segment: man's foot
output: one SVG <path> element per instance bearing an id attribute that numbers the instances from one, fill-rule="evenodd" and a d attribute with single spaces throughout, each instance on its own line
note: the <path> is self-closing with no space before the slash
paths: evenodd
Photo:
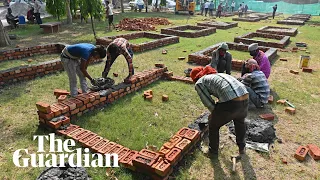
<path id="1" fill-rule="evenodd" d="M 246 154 L 246 148 L 241 148 L 243 149 L 239 149 L 239 154 L 242 155 Z"/>

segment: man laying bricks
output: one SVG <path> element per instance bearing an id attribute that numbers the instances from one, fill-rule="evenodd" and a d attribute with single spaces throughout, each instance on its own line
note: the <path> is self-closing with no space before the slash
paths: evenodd
<path id="1" fill-rule="evenodd" d="M 126 77 L 125 81 L 129 79 L 134 73 L 134 70 L 132 62 L 133 54 L 133 50 L 132 52 L 131 46 L 127 40 L 123 38 L 117 38 L 112 42 L 111 42 L 107 48 L 107 59 L 106 64 L 104 70 L 102 74 L 102 77 L 107 78 L 107 77 L 112 65 L 118 56 L 121 54 L 124 56 L 127 62 L 129 71 L 129 75 Z"/>
<path id="2" fill-rule="evenodd" d="M 195 88 L 203 104 L 209 109 L 211 113 L 211 117 L 209 120 L 209 155 L 216 157 L 218 156 L 219 142 L 219 129 L 224 125 L 232 120 L 234 121 L 236 134 L 236 141 L 239 148 L 239 154 L 245 154 L 245 134 L 246 130 L 244 121 L 248 111 L 248 92 L 243 84 L 233 77 L 229 75 L 221 73 L 217 73 L 215 69 L 209 66 L 204 67 L 196 67 L 191 71 L 190 75 L 192 79 L 195 83 Z M 215 96 L 219 100 L 217 103 L 212 99 L 211 95 Z"/>
<path id="3" fill-rule="evenodd" d="M 253 59 L 257 61 L 258 65 L 260 66 L 260 70 L 264 73 L 267 79 L 269 78 L 270 73 L 271 69 L 270 62 L 268 58 L 263 51 L 259 50 L 258 45 L 257 43 L 252 43 L 254 44 L 249 45 L 248 50 Z M 247 61 L 243 64 L 242 71 L 241 76 L 242 76 L 247 73 L 249 73 L 248 69 L 244 67 L 247 65 L 245 64 L 249 61 Z"/>
<path id="4" fill-rule="evenodd" d="M 87 83 L 85 78 L 89 79 L 93 85 L 97 85 L 96 84 L 95 80 L 91 77 L 87 71 L 88 64 L 93 60 L 99 58 L 104 58 L 106 55 L 106 51 L 104 47 L 100 46 L 95 46 L 91 44 L 85 43 L 79 43 L 81 44 L 77 44 L 66 46 L 63 50 L 61 54 L 61 61 L 63 65 L 64 69 L 67 73 L 69 78 L 70 92 L 70 93 L 72 97 L 77 96 L 78 92 L 77 83 L 77 78 L 76 76 L 78 75 L 80 82 L 82 92 L 84 93 L 88 92 L 88 88 Z"/>
<path id="5" fill-rule="evenodd" d="M 249 96 L 250 102 L 251 102 L 258 108 L 263 108 L 264 104 L 268 103 L 268 99 L 270 94 L 270 88 L 266 77 L 264 73 L 261 71 L 259 66 L 256 60 L 252 59 L 250 59 L 246 64 L 246 69 L 248 69 L 250 73 L 248 73 L 244 75 L 240 78 L 240 80 L 245 86 L 246 84 L 247 91 L 249 92 Z"/>
<path id="6" fill-rule="evenodd" d="M 228 46 L 226 43 L 222 43 L 218 48 L 218 49 L 213 52 L 212 56 L 212 60 L 210 66 L 218 70 L 218 74 L 219 73 L 227 72 L 225 73 L 231 75 L 231 71 L 232 55 L 226 50 L 229 50 Z"/>

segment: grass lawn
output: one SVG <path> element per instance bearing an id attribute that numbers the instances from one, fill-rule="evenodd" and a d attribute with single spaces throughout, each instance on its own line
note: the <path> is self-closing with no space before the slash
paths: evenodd
<path id="1" fill-rule="evenodd" d="M 281 40 L 266 38 L 258 37 L 254 37 L 251 39 L 256 40 L 258 40 L 268 42 L 274 42 L 279 43 L 280 41 Z"/>
<path id="2" fill-rule="evenodd" d="M 21 59 L 17 59 L 5 61 L 0 63 L 0 70 L 3 70 L 15 67 L 27 65 L 32 65 L 37 64 L 41 62 L 44 62 L 60 58 L 60 54 L 47 54 L 45 55 L 39 55 L 31 57 Z M 28 62 L 28 60 L 31 60 L 31 62 Z"/>
<path id="3" fill-rule="evenodd" d="M 293 116 L 286 114 L 283 106 L 274 104 L 272 109 L 277 118 L 274 122 L 277 136 L 282 139 L 283 143 L 276 142 L 270 154 L 260 153 L 251 150 L 247 150 L 247 156 L 237 164 L 237 173 L 231 173 L 232 162 L 230 160 L 231 155 L 236 153 L 237 148 L 235 144 L 229 140 L 226 127 L 222 127 L 220 133 L 220 145 L 224 145 L 218 160 L 213 161 L 203 155 L 199 149 L 190 154 L 178 169 L 172 176 L 179 179 L 320 179 L 320 163 L 313 161 L 309 156 L 305 162 L 299 162 L 292 157 L 298 146 L 313 143 L 320 146 L 320 128 L 319 123 L 320 109 L 320 64 L 319 60 L 320 52 L 316 50 L 320 45 L 320 33 L 319 28 L 308 26 L 308 21 L 305 26 L 291 26 L 299 28 L 299 33 L 296 37 L 292 37 L 288 48 L 294 47 L 295 42 L 307 42 L 310 53 L 312 68 L 316 70 L 313 74 L 303 73 L 296 75 L 289 73 L 290 69 L 297 70 L 300 53 L 278 52 L 279 57 L 273 64 L 269 81 L 272 91 L 276 93 L 275 99 L 279 98 L 288 99 L 296 106 L 297 114 Z M 194 86 L 178 82 L 172 82 L 160 80 L 139 91 L 122 98 L 106 108 L 94 111 L 80 117 L 75 123 L 96 133 L 108 139 L 138 151 L 147 144 L 159 147 L 174 133 L 191 122 L 203 112 L 206 111 L 195 91 Z M 49 134 L 45 130 L 39 129 L 35 103 L 41 101 L 52 103 L 56 101 L 52 91 L 56 88 L 65 89 L 69 88 L 68 78 L 65 72 L 55 74 L 9 86 L 0 90 L 0 179 L 35 179 L 44 168 L 19 168 L 14 166 L 12 159 L 13 152 L 18 149 L 28 149 L 30 154 L 37 151 L 37 142 L 32 140 L 33 135 Z M 257 22 L 239 22 L 238 27 L 226 30 L 217 30 L 217 33 L 205 37 L 195 38 L 180 38 L 180 43 L 175 44 L 142 53 L 136 53 L 132 61 L 137 72 L 152 68 L 155 63 L 164 63 L 176 75 L 184 75 L 183 70 L 191 66 L 185 62 L 177 60 L 177 58 L 206 48 L 220 42 L 233 42 L 233 38 L 239 34 L 244 34 L 268 25 L 275 25 L 280 18 L 276 16 L 276 19 Z M 61 33 L 55 34 L 43 34 L 41 29 L 36 25 L 28 25 L 23 29 L 19 29 L 9 32 L 19 36 L 18 40 L 12 42 L 12 46 L 1 49 L 9 49 L 16 46 L 25 47 L 33 45 L 62 42 L 64 43 L 95 42 L 93 36 L 90 23 L 86 24 L 76 22 L 72 25 L 62 25 Z M 199 16 L 192 16 L 176 15 L 165 13 L 127 13 L 120 15 L 115 15 L 115 23 L 126 17 L 167 17 L 173 24 L 169 26 L 157 26 L 157 32 L 163 27 L 191 24 L 202 21 L 203 17 Z M 128 72 L 125 60 L 122 56 L 117 59 L 112 67 L 110 75 L 115 71 L 120 76 L 114 79 L 119 83 L 127 76 Z M 117 168 L 115 174 L 118 179 L 145 179 L 145 177 L 122 168 Z M 105 28 L 106 22 L 102 21 L 95 24 L 98 37 L 109 36 L 130 33 L 126 31 L 115 32 L 117 31 L 107 32 Z M 87 168 L 88 172 L 95 180 L 110 179 L 105 174 L 105 168 Z M 93 77 L 99 77 L 104 67 L 104 63 L 89 66 L 88 71 Z M 155 95 L 153 102 L 147 102 L 142 99 L 143 90 L 152 89 Z M 248 53 L 230 50 L 235 59 L 246 59 L 250 58 Z M 161 103 L 161 94 L 168 94 L 170 99 L 168 103 Z M 286 57 L 289 62 L 277 61 L 280 57 Z M 320 17 L 312 16 L 312 22 L 320 21 Z M 162 49 L 168 49 L 167 55 L 161 54 Z M 220 19 L 226 21 L 231 21 L 232 17 Z M 56 21 L 57 20 L 48 18 L 44 22 Z M 285 159 L 289 164 L 283 164 L 281 159 Z M 238 71 L 231 74 L 237 75 Z"/>
<path id="4" fill-rule="evenodd" d="M 139 44 L 148 42 L 156 40 L 156 39 L 149 38 L 143 37 L 144 38 L 140 38 L 129 40 L 130 43 L 135 44 Z"/>
<path id="5" fill-rule="evenodd" d="M 246 60 L 250 58 L 249 52 L 238 51 L 236 50 L 230 50 L 229 48 L 228 52 L 231 53 L 233 59 L 242 60 Z"/>
<path id="6" fill-rule="evenodd" d="M 197 32 L 199 30 L 186 29 L 188 30 L 183 30 L 183 32 Z"/>

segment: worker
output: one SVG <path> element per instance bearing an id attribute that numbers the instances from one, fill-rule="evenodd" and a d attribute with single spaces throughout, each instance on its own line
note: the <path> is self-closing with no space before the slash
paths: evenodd
<path id="1" fill-rule="evenodd" d="M 34 13 L 34 9 L 32 6 L 27 13 L 27 19 L 32 25 L 34 23 L 35 17 Z"/>
<path id="2" fill-rule="evenodd" d="M 94 59 L 103 58 L 106 56 L 106 51 L 104 47 L 102 46 L 95 46 L 91 44 L 85 43 L 78 43 L 80 44 L 69 45 L 64 48 L 61 54 L 61 61 L 63 65 L 64 69 L 67 73 L 69 78 L 70 92 L 72 97 L 76 97 L 78 93 L 77 89 L 77 79 L 76 75 L 78 75 L 80 82 L 82 92 L 84 93 L 88 92 L 88 88 L 86 80 L 87 77 L 89 79 L 92 85 L 96 85 L 97 84 L 95 80 L 91 77 L 87 71 L 88 64 Z"/>
<path id="3" fill-rule="evenodd" d="M 240 78 L 240 80 L 245 86 L 246 84 L 246 88 L 249 93 L 249 97 L 250 101 L 251 102 L 258 108 L 263 108 L 264 104 L 268 103 L 268 98 L 270 94 L 270 88 L 267 79 L 265 75 L 261 70 L 260 72 L 260 68 L 256 60 L 252 59 L 250 59 L 246 65 L 246 66 L 249 70 L 250 73 L 247 73 Z"/>
<path id="4" fill-rule="evenodd" d="M 218 16 L 220 19 L 221 15 L 222 10 L 223 12 L 223 7 L 222 3 L 220 3 L 217 9 L 216 19 Z"/>
<path id="5" fill-rule="evenodd" d="M 7 23 L 11 25 L 12 27 L 16 28 L 18 24 L 19 20 L 18 21 L 18 16 L 13 16 L 12 13 L 12 9 L 10 8 L 7 9 L 6 19 Z"/>
<path id="6" fill-rule="evenodd" d="M 226 50 L 229 50 L 228 46 L 226 43 L 222 43 L 217 49 L 217 50 L 214 51 L 212 55 L 212 60 L 210 64 L 211 67 L 215 68 L 218 72 L 218 73 L 222 73 L 227 72 L 225 73 L 231 75 L 231 71 L 232 55 Z"/>
<path id="7" fill-rule="evenodd" d="M 109 3 L 109 1 L 105 1 L 106 5 L 106 14 L 108 21 L 109 26 L 108 27 L 109 31 L 111 31 L 111 26 L 112 24 L 114 29 L 115 29 L 115 25 L 113 23 L 113 12 L 112 8 Z"/>
<path id="8" fill-rule="evenodd" d="M 209 0 L 208 2 L 207 0 L 206 3 L 204 5 L 205 12 L 205 16 L 207 16 L 208 11 L 210 4 Z"/>
<path id="9" fill-rule="evenodd" d="M 277 9 L 277 5 L 276 3 L 274 7 L 273 5 L 273 19 L 274 19 Z"/>
<path id="10" fill-rule="evenodd" d="M 125 78 L 125 81 L 129 79 L 134 73 L 134 70 L 132 62 L 133 56 L 133 52 L 131 46 L 127 40 L 123 38 L 117 38 L 112 41 L 107 48 L 107 59 L 106 64 L 104 70 L 102 74 L 102 77 L 107 77 L 112 65 L 118 56 L 121 54 L 124 56 L 127 62 L 129 71 L 129 75 Z"/>
<path id="11" fill-rule="evenodd" d="M 232 1 L 231 6 L 231 11 L 233 12 L 235 7 L 235 3 L 236 2 Z"/>
<path id="12" fill-rule="evenodd" d="M 35 13 L 34 13 L 37 23 L 38 24 L 42 24 L 42 20 L 40 16 L 40 8 L 41 10 L 40 2 L 38 0 L 34 0 L 34 5 Z"/>
<path id="13" fill-rule="evenodd" d="M 209 16 L 213 16 L 214 4 L 214 2 L 212 1 L 210 1 L 209 10 Z"/>
<path id="14" fill-rule="evenodd" d="M 263 51 L 259 50 L 258 45 L 258 43 L 254 43 L 248 46 L 248 50 L 253 59 L 256 60 L 259 66 L 261 71 L 265 74 L 266 78 L 268 79 L 270 75 L 271 67 L 270 62 L 268 58 Z M 245 61 L 245 63 L 243 64 L 241 76 L 242 76 L 247 73 L 249 73 L 248 69 L 246 67 L 246 63 L 249 61 Z"/>
<path id="15" fill-rule="evenodd" d="M 243 84 L 233 77 L 229 75 L 221 73 L 217 73 L 215 69 L 210 66 L 205 67 L 196 67 L 191 71 L 190 75 L 192 79 L 195 83 L 195 89 L 200 97 L 203 104 L 208 108 L 211 113 L 209 120 L 209 155 L 214 157 L 218 157 L 219 145 L 219 129 L 224 125 L 233 120 L 235 125 L 236 139 L 240 154 L 245 154 L 245 134 L 246 130 L 244 121 L 247 115 L 248 109 L 248 92 Z M 217 103 L 212 99 L 211 95 L 219 99 Z"/>

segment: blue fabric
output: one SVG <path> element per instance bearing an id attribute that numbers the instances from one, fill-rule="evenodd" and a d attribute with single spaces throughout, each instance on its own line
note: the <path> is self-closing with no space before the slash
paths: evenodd
<path id="1" fill-rule="evenodd" d="M 25 19 L 25 17 L 23 16 L 19 16 L 19 24 L 26 24 Z"/>
<path id="2" fill-rule="evenodd" d="M 68 46 L 67 45 L 67 50 L 70 54 L 71 55 L 75 57 L 81 58 L 85 60 L 88 60 L 91 54 L 95 48 L 95 46 L 91 44 L 87 43 L 78 43 L 80 44 L 76 44 Z"/>

